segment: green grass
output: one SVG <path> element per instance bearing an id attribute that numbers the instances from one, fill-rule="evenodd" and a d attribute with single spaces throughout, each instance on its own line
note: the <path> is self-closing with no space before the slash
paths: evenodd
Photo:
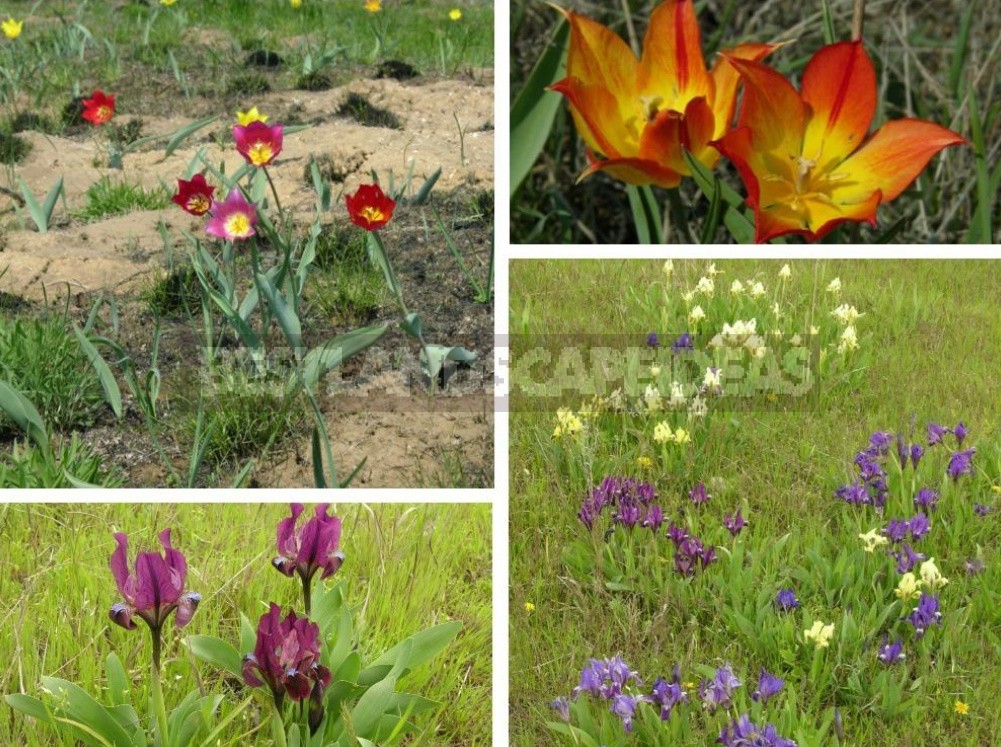
<path id="1" fill-rule="evenodd" d="M 40 675 L 55 675 L 81 684 L 87 691 L 101 698 L 104 659 L 114 650 L 135 682 L 134 702 L 143 704 L 147 692 L 150 646 L 146 629 L 127 631 L 109 622 L 107 610 L 119 597 L 107 563 L 114 546 L 113 531 L 127 532 L 132 552 L 153 545 L 157 531 L 170 526 L 173 545 L 185 554 L 188 565 L 187 587 L 203 594 L 201 603 L 189 626 L 178 632 L 171 623 L 165 632 L 165 694 L 168 710 L 195 686 L 224 695 L 223 716 L 248 694 L 248 689 L 207 665 L 196 663 L 180 642 L 186 635 L 208 634 L 239 642 L 239 612 L 256 622 L 270 600 L 286 606 L 301 603 L 299 584 L 270 569 L 276 523 L 289 513 L 287 507 L 275 504 L 133 505 L 14 504 L 0 507 L 0 532 L 8 565 L 0 584 L 0 617 L 4 620 L 4 665 L 0 670 L 0 691 L 38 693 Z M 487 506 L 457 505 L 424 506 L 344 504 L 337 513 L 345 519 L 341 545 L 347 559 L 335 579 L 344 582 L 355 625 L 355 641 L 366 661 L 410 635 L 439 622 L 461 620 L 464 626 L 458 638 L 441 655 L 403 678 L 399 687 L 438 701 L 439 707 L 418 717 L 419 745 L 485 746 L 490 744 L 490 512 Z M 38 747 L 67 744 L 8 710 L 0 722 L 0 743 Z M 241 731 L 267 714 L 267 703 L 261 690 Z M 266 728 L 245 744 L 272 745 Z"/>
<path id="2" fill-rule="evenodd" d="M 827 240 L 842 243 L 869 243 L 883 240 L 898 243 L 991 243 L 997 237 L 1001 216 L 997 185 L 1001 180 L 996 145 L 1001 128 L 998 89 L 1000 67 L 992 30 L 1001 19 L 997 3 L 970 4 L 962 14 L 942 0 L 919 3 L 868 4 L 863 42 L 877 69 L 878 105 L 871 132 L 885 121 L 914 116 L 944 125 L 968 139 L 972 145 L 949 148 L 937 157 L 903 196 L 879 208 L 876 227 L 853 224 L 837 229 Z M 637 243 L 638 234 L 625 184 L 601 173 L 576 183 L 587 164 L 584 143 L 577 134 L 566 106 L 560 99 L 552 125 L 540 123 L 522 141 L 549 128 L 542 151 L 518 193 L 512 197 L 511 238 L 516 243 Z M 804 3 L 788 0 L 760 4 L 726 0 L 712 3 L 696 2 L 704 54 L 710 66 L 718 51 L 746 41 L 790 42 L 769 57 L 768 62 L 798 84 L 806 61 L 825 43 L 822 6 L 830 5 L 835 39 L 850 38 L 854 0 Z M 533 68 L 553 36 L 560 15 L 543 3 L 515 0 L 511 6 L 512 101 L 525 86 Z M 665 221 L 664 243 L 691 243 L 699 238 L 711 206 L 691 179 L 684 179 L 679 190 L 653 189 L 654 200 Z M 562 4 L 610 27 L 628 42 L 631 29 L 641 43 L 649 16 L 660 0 L 629 3 L 628 18 L 621 3 L 570 2 Z M 747 194 L 734 168 L 725 159 L 713 171 L 742 197 Z M 731 233 L 720 227 L 709 242 L 733 243 Z M 557 93 L 543 92 L 531 101 L 559 100 Z M 546 80 L 562 78 L 563 68 Z"/>
<path id="3" fill-rule="evenodd" d="M 62 430 L 86 427 L 94 423 L 102 406 L 103 399 L 97 376 L 64 318 L 53 314 L 42 318 L 12 318 L 0 316 L 0 380 L 5 380 L 31 401 L 51 428 Z M 0 418 L 0 432 L 10 424 L 4 418 Z"/>
<path id="4" fill-rule="evenodd" d="M 48 489 L 73 488 L 74 484 L 67 478 L 67 472 L 81 482 L 106 488 L 120 487 L 125 480 L 117 469 L 106 469 L 92 449 L 80 441 L 77 435 L 73 434 L 70 439 L 61 443 L 49 460 L 36 446 L 14 444 L 8 454 L 0 450 L 0 489 L 44 488 Z"/>
<path id="5" fill-rule="evenodd" d="M 137 210 L 157 210 L 165 208 L 171 204 L 171 193 L 163 186 L 150 189 L 122 180 L 118 180 L 105 176 L 98 180 L 87 189 L 85 206 L 73 212 L 74 217 L 87 222 L 92 222 L 115 216 L 124 215 Z"/>
<path id="6" fill-rule="evenodd" d="M 331 229 L 320 234 L 316 247 L 316 264 L 320 271 L 313 276 L 307 299 L 317 312 L 339 324 L 355 325 L 368 323 L 373 320 L 387 298 L 385 282 L 380 272 L 369 258 L 365 248 L 365 236 L 361 232 L 348 230 Z"/>
<path id="7" fill-rule="evenodd" d="M 872 630 L 864 628 L 873 613 L 873 591 L 896 580 L 871 574 L 879 561 L 861 552 L 857 533 L 886 523 L 869 512 L 855 512 L 831 496 L 850 474 L 851 459 L 874 430 L 907 431 L 912 414 L 918 423 L 966 421 L 978 450 L 974 500 L 998 503 L 989 486 L 999 484 L 998 432 L 1001 383 L 993 373 L 1001 352 L 1001 320 L 996 313 L 998 276 L 994 263 L 970 261 L 792 261 L 794 306 L 816 309 L 821 325 L 832 303 L 823 290 L 836 275 L 844 282 L 843 299 L 866 315 L 858 322 L 861 350 L 871 356 L 854 386 L 822 381 L 820 397 L 781 409 L 722 411 L 709 419 L 703 445 L 666 471 L 658 465 L 644 473 L 635 465 L 643 444 L 644 420 L 628 417 L 620 430 L 601 421 L 583 447 L 552 438 L 556 412 L 511 412 L 511 607 L 512 745 L 571 744 L 545 728 L 556 717 L 548 704 L 556 695 L 569 695 L 587 658 L 620 655 L 651 682 L 680 662 L 687 678 L 697 682 L 709 668 L 732 662 L 750 694 L 761 664 L 785 674 L 794 670 L 767 641 L 781 629 L 791 641 L 810 616 L 847 630 L 849 614 L 860 626 L 860 637 L 834 642 L 825 661 L 837 662 L 836 675 L 790 677 L 799 706 L 786 716 L 810 733 L 839 706 L 849 744 L 990 744 L 998 730 L 999 654 L 992 589 L 998 584 L 998 511 L 984 518 L 969 516 L 969 503 L 943 502 L 925 546 L 952 582 L 941 594 L 945 626 L 929 633 L 924 654 L 909 648 L 906 674 L 908 710 L 891 719 L 879 697 L 859 697 L 852 676 L 865 694 L 878 674 Z M 662 261 L 515 261 L 511 270 L 511 320 L 512 348 L 524 350 L 553 334 L 629 334 L 643 349 L 648 331 L 681 333 L 685 325 L 651 320 L 647 296 L 661 297 Z M 578 548 L 604 547 L 600 529 L 592 539 L 575 517 L 583 497 L 604 475 L 625 473 L 654 481 L 670 519 L 688 519 L 699 534 L 724 547 L 719 562 L 690 582 L 679 581 L 663 548 L 654 561 L 639 535 L 630 551 L 619 530 L 606 555 Z M 769 610 L 750 638 L 732 624 L 734 611 L 745 614 L 780 586 L 794 584 L 804 608 L 784 626 Z M 720 261 L 723 296 L 734 278 L 760 277 L 772 291 L 781 261 Z M 705 272 L 705 262 L 675 262 L 675 280 L 665 303 L 668 307 Z M 741 507 L 750 524 L 736 544 L 719 525 L 724 513 Z M 693 479 L 705 480 L 715 498 L 697 513 L 684 495 Z M 695 737 L 661 744 L 705 744 L 715 739 L 723 717 L 693 727 Z M 979 553 L 988 566 L 984 575 L 968 579 L 962 569 L 965 559 Z M 615 573 L 632 591 L 612 591 L 603 584 Z M 971 704 L 965 719 L 951 711 L 956 698 Z M 633 744 L 617 728 L 603 744 Z M 600 554 L 604 577 L 586 570 Z M 943 468 L 934 453 L 921 474 Z M 532 369 L 533 381 L 545 379 L 546 365 Z M 847 566 L 840 577 L 833 568 L 839 555 Z M 596 704 L 589 710 L 599 719 L 606 709 Z M 771 714 L 794 696 L 787 691 Z M 623 571 L 631 556 L 637 567 Z"/>

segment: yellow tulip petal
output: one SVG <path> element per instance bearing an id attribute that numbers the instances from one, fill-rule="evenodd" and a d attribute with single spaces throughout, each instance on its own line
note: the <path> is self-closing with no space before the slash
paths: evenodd
<path id="1" fill-rule="evenodd" d="M 717 58 L 711 72 L 715 90 L 712 105 L 715 121 L 714 138 L 722 137 L 731 127 L 735 110 L 740 74 L 726 58 L 760 61 L 780 45 L 774 44 L 746 43 L 726 51 Z"/>
<path id="2" fill-rule="evenodd" d="M 644 51 L 638 73 L 638 85 L 640 92 L 646 95 L 659 95 L 663 100 L 664 107 L 678 111 L 683 111 L 688 102 L 696 96 L 710 96 L 712 92 L 712 82 L 706 67 L 701 47 L 701 36 L 692 0 L 665 0 L 652 12 L 644 41 Z"/>

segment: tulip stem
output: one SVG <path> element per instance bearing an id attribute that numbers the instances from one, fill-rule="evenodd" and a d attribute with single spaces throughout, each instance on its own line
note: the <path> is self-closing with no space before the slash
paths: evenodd
<path id="1" fill-rule="evenodd" d="M 153 651 L 151 673 L 151 694 L 152 706 L 157 723 L 157 744 L 161 747 L 168 747 L 168 732 L 167 719 L 161 683 L 160 669 L 161 649 L 161 636 L 159 627 L 151 627 L 151 632 L 153 643 Z"/>
<path id="2" fill-rule="evenodd" d="M 862 39 L 864 24 L 865 0 L 855 0 L 852 28 L 852 41 L 858 41 Z"/>
<path id="3" fill-rule="evenodd" d="M 273 197 L 274 196 L 276 207 L 278 211 L 280 219 L 283 219 L 283 211 L 277 191 L 269 172 L 266 166 L 261 166 L 262 169 L 270 186 Z"/>

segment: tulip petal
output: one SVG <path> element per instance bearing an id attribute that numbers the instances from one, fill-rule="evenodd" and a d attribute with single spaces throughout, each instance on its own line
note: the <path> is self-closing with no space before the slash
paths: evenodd
<path id="1" fill-rule="evenodd" d="M 777 151 L 793 160 L 800 158 L 807 108 L 798 93 L 784 76 L 762 63 L 729 57 L 728 61 L 738 70 L 745 84 L 744 100 L 738 121 L 738 127 L 749 127 L 753 134 L 755 148 L 768 151 Z"/>
<path id="2" fill-rule="evenodd" d="M 901 194 L 920 174 L 933 156 L 946 147 L 967 143 L 963 137 L 934 123 L 913 119 L 902 119 L 887 122 L 857 151 L 832 172 L 832 177 L 841 177 L 845 182 L 837 185 L 832 194 L 838 202 L 861 202 L 877 190 L 881 191 L 883 202 L 891 201 Z"/>
<path id="3" fill-rule="evenodd" d="M 572 28 L 565 78 L 551 86 L 550 90 L 563 94 L 571 105 L 578 130 L 590 149 L 611 157 L 634 152 L 639 134 L 635 124 L 639 119 L 642 105 L 637 91 L 636 82 L 638 61 L 630 48 L 619 36 L 603 25 L 570 11 L 562 10 Z M 634 123 L 633 131 L 626 124 L 630 122 Z"/>
<path id="4" fill-rule="evenodd" d="M 709 96 L 712 91 L 712 82 L 706 67 L 701 47 L 700 31 L 692 0 L 665 0 L 652 12 L 643 45 L 644 51 L 636 79 L 639 93 L 645 95 L 658 95 L 663 98 L 663 108 L 671 109 L 678 112 L 683 111 L 689 100 L 697 96 Z"/>
<path id="5" fill-rule="evenodd" d="M 712 103 L 715 125 L 714 138 L 721 138 L 731 127 L 733 120 L 740 74 L 727 58 L 760 61 L 781 45 L 776 44 L 746 43 L 724 52 L 716 59 L 711 74 L 714 84 L 714 95 Z"/>
<path id="6" fill-rule="evenodd" d="M 592 159 L 591 165 L 579 176 L 578 181 L 599 171 L 604 171 L 613 177 L 626 183 L 639 186 L 648 185 L 654 185 L 669 188 L 677 187 L 681 180 L 681 176 L 678 172 L 662 167 L 658 162 L 637 158 L 621 158 L 602 160 Z"/>
<path id="7" fill-rule="evenodd" d="M 876 74 L 872 64 L 860 41 L 835 43 L 824 47 L 814 55 L 804 70 L 801 84 L 802 98 L 812 108 L 812 115 L 806 127 L 802 156 L 816 162 L 821 172 L 839 163 L 858 148 L 864 139 L 875 113 L 877 102 Z"/>

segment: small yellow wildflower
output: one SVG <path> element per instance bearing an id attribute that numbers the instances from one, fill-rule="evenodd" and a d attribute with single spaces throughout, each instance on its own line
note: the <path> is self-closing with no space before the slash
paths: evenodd
<path id="1" fill-rule="evenodd" d="M 918 596 L 919 592 L 917 581 L 915 575 L 911 572 L 907 572 L 902 576 L 894 593 L 905 604 L 910 600 Z"/>
<path id="2" fill-rule="evenodd" d="M 669 281 L 672 278 L 674 270 L 673 260 L 667 259 L 663 266 L 663 271 L 666 277 Z"/>
<path id="3" fill-rule="evenodd" d="M 364 9 L 371 13 L 379 13 L 382 9 L 382 4 L 381 0 L 366 0 L 364 4 Z"/>
<path id="4" fill-rule="evenodd" d="M 878 529 L 873 529 L 868 532 L 863 534 L 859 533 L 858 537 L 865 543 L 865 552 L 869 553 L 873 553 L 877 547 L 884 545 L 888 543 L 888 539 L 880 533 Z"/>
<path id="5" fill-rule="evenodd" d="M 921 583 L 929 589 L 933 590 L 941 588 L 949 583 L 948 579 L 942 576 L 934 561 L 934 558 L 930 558 L 921 564 L 920 569 Z"/>
<path id="6" fill-rule="evenodd" d="M 553 438 L 559 439 L 565 436 L 576 437 L 583 429 L 583 422 L 568 408 L 560 408 L 557 412 L 557 425 L 553 433 Z"/>
<path id="7" fill-rule="evenodd" d="M 664 444 L 674 440 L 674 433 L 669 423 L 665 422 L 661 422 L 656 424 L 653 437 L 654 441 L 659 444 Z"/>
<path id="8" fill-rule="evenodd" d="M 161 4 L 165 6 L 169 6 L 174 4 L 177 0 L 160 0 Z"/>
<path id="9" fill-rule="evenodd" d="M 839 277 L 835 277 L 828 285 L 826 291 L 838 297 L 842 289 L 842 283 Z"/>
<path id="10" fill-rule="evenodd" d="M 462 11 L 458 8 L 454 8 L 449 11 L 449 18 L 453 21 L 459 21 L 462 17 Z"/>
<path id="11" fill-rule="evenodd" d="M 679 427 L 674 435 L 674 441 L 680 445 L 683 445 L 691 442 L 691 438 L 689 432 L 684 429 Z"/>
<path id="12" fill-rule="evenodd" d="M 697 305 L 690 310 L 688 317 L 690 323 L 694 325 L 705 319 L 705 313 L 701 305 Z"/>
<path id="13" fill-rule="evenodd" d="M 804 641 L 812 641 L 817 648 L 827 648 L 834 631 L 834 623 L 825 625 L 820 621 L 815 621 L 811 628 L 804 630 Z"/>
<path id="14" fill-rule="evenodd" d="M 239 126 L 246 126 L 254 122 L 266 123 L 268 119 L 267 115 L 261 114 L 256 106 L 252 106 L 248 111 L 244 112 L 239 111 L 236 113 Z"/>
<path id="15" fill-rule="evenodd" d="M 302 0 L 290 0 L 290 5 L 291 3 L 292 8 L 297 9 L 301 7 L 302 5 Z"/>
<path id="16" fill-rule="evenodd" d="M 532 614 L 536 608 L 534 604 L 530 601 L 526 601 L 524 604 L 524 608 L 527 614 Z"/>
<path id="17" fill-rule="evenodd" d="M 963 715 L 967 715 L 969 712 L 969 705 L 961 700 L 957 699 L 954 705 L 954 709 L 957 714 Z"/>
<path id="18" fill-rule="evenodd" d="M 16 39 L 21 34 L 23 26 L 23 21 L 18 21 L 11 17 L 1 23 L 0 28 L 8 39 Z"/>
<path id="19" fill-rule="evenodd" d="M 991 487 L 991 491 L 997 494 L 1001 494 L 1001 485 L 992 485 Z"/>
<path id="20" fill-rule="evenodd" d="M 653 460 L 649 457 L 645 455 L 642 455 L 637 458 L 636 462 L 638 467 L 642 469 L 652 469 L 653 465 Z"/>

